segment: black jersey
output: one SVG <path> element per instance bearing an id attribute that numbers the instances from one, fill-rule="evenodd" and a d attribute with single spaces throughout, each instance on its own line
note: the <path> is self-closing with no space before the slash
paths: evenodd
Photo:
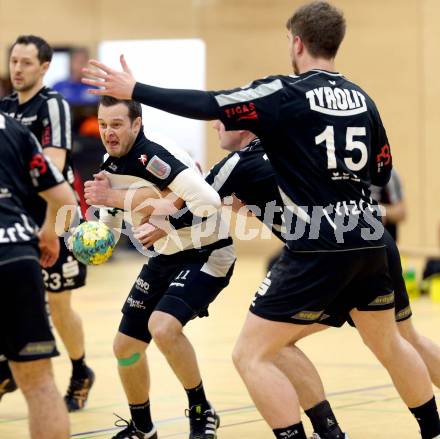
<path id="1" fill-rule="evenodd" d="M 71 131 L 71 122 L 70 109 L 66 100 L 57 92 L 47 87 L 43 87 L 40 91 L 33 96 L 30 100 L 20 105 L 18 99 L 18 94 L 14 93 L 4 98 L 0 102 L 0 109 L 18 121 L 23 125 L 29 128 L 38 140 L 43 148 L 48 147 L 52 147 L 61 148 L 66 150 L 66 156 L 64 168 L 62 172 L 65 179 L 73 188 L 74 178 L 71 155 L 72 142 Z M 26 202 L 26 206 L 38 225 L 42 224 L 44 220 L 46 208 L 46 203 L 39 197 L 30 197 Z"/>
<path id="2" fill-rule="evenodd" d="M 127 154 L 121 157 L 116 157 L 108 156 L 101 166 L 101 170 L 105 170 L 111 174 L 123 175 L 128 177 L 128 182 L 134 183 L 133 177 L 149 182 L 157 186 L 161 190 L 165 189 L 175 178 L 179 173 L 189 168 L 167 149 L 160 145 L 147 139 L 141 130 L 133 146 Z"/>
<path id="3" fill-rule="evenodd" d="M 28 196 L 46 190 L 63 182 L 64 178 L 54 165 L 43 155 L 41 147 L 33 134 L 14 120 L 0 112 L 0 141 L 1 145 L 0 152 L 0 245 L 36 241 L 36 224 L 28 215 L 24 203 Z"/>
<path id="4" fill-rule="evenodd" d="M 260 139 L 256 138 L 248 145 L 239 151 L 233 152 L 211 168 L 205 179 L 219 194 L 222 199 L 229 196 L 234 195 L 242 201 L 255 215 L 261 221 L 279 238 L 284 241 L 283 212 L 283 204 L 275 178 L 275 174 L 261 143 Z"/>
<path id="5" fill-rule="evenodd" d="M 368 190 L 371 184 L 382 186 L 389 180 L 392 164 L 389 143 L 376 106 L 369 96 L 359 87 L 340 74 L 317 70 L 312 70 L 299 76 L 274 76 L 256 81 L 244 88 L 210 93 L 218 107 L 218 115 L 228 130 L 246 129 L 253 132 L 261 138 L 263 146 L 274 169 L 278 186 L 285 206 L 292 216 L 286 219 L 289 228 L 288 245 L 290 249 L 299 251 L 342 250 L 382 245 L 378 222 L 371 215 L 377 210 Z"/>

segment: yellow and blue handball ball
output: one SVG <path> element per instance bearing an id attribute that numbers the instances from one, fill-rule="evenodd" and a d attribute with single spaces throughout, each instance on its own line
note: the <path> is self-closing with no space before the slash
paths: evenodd
<path id="1" fill-rule="evenodd" d="M 81 262 L 88 265 L 98 265 L 107 261 L 111 255 L 115 246 L 115 239 L 111 230 L 103 223 L 95 221 L 89 221 L 81 224 L 75 228 L 71 238 L 71 245 L 72 251 L 76 258 Z"/>

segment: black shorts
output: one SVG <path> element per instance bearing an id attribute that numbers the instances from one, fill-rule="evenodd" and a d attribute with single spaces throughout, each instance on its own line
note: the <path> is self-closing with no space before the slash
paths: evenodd
<path id="1" fill-rule="evenodd" d="M 55 264 L 51 268 L 42 269 L 45 287 L 48 292 L 53 293 L 59 293 L 65 291 L 79 288 L 85 285 L 87 270 L 87 266 L 78 261 L 70 250 L 66 246 L 63 238 L 60 238 L 60 252 L 59 257 Z"/>
<path id="2" fill-rule="evenodd" d="M 0 333 L 0 352 L 9 360 L 20 362 L 48 358 L 58 355 L 53 335 L 50 328 L 45 302 L 45 293 L 39 258 L 39 252 L 35 244 L 17 244 L 15 245 L 0 245 L 0 277 L 2 284 L 0 296 L 1 300 Z"/>
<path id="3" fill-rule="evenodd" d="M 370 307 L 377 310 L 394 308 L 394 295 L 388 271 L 386 252 L 384 247 L 335 252 L 294 252 L 285 247 L 280 258 L 276 262 L 259 288 L 250 308 L 251 312 L 267 320 L 300 324 L 307 324 L 318 323 L 328 309 L 335 303 L 340 304 L 342 312 L 346 313 L 354 308 L 362 310 Z"/>
<path id="4" fill-rule="evenodd" d="M 190 320 L 198 316 L 203 317 L 208 315 L 207 310 L 209 305 L 228 284 L 233 272 L 235 261 L 235 255 L 231 239 L 225 239 L 199 250 L 188 250 L 172 255 L 160 255 L 151 258 L 143 267 L 130 292 L 122 310 L 123 316 L 119 328 L 119 332 L 147 343 L 151 342 L 151 335 L 148 330 L 148 322 L 153 311 L 162 311 L 173 316 L 184 325 Z"/>
<path id="5" fill-rule="evenodd" d="M 396 244 L 389 232 L 385 231 L 383 238 L 386 246 L 387 259 L 389 271 L 395 296 L 395 311 L 396 321 L 399 322 L 409 319 L 412 315 L 409 298 L 403 276 L 400 254 Z M 347 321 L 352 327 L 354 324 L 348 313 L 341 310 L 341 304 L 334 304 L 331 308 L 326 310 L 320 323 L 330 326 L 336 327 L 340 327 Z M 374 308 L 368 308 L 364 310 L 373 310 Z"/>

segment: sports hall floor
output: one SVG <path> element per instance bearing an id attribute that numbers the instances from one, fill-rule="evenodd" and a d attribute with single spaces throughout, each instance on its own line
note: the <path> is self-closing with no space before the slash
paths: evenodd
<path id="1" fill-rule="evenodd" d="M 360 341 L 354 330 L 346 327 L 339 330 L 332 329 L 304 341 L 301 346 L 317 366 L 323 378 L 329 399 L 342 426 L 350 435 L 351 439 L 384 438 L 414 439 L 419 437 L 416 423 L 396 394 L 386 373 Z M 220 296 L 210 310 L 211 317 L 191 322 L 186 332 L 196 347 L 209 398 L 221 415 L 222 423 L 218 437 L 222 439 L 260 439 L 273 437 L 253 405 L 230 360 L 230 354 L 253 293 L 264 274 L 264 260 L 247 256 L 238 260 L 235 275 L 230 286 Z M 80 312 L 84 321 L 89 364 L 95 369 L 97 379 L 86 410 L 71 415 L 72 437 L 80 439 L 91 438 L 110 438 L 115 432 L 113 412 L 128 418 L 128 412 L 112 354 L 112 340 L 120 318 L 120 307 L 143 262 L 142 258 L 131 253 L 118 252 L 113 262 L 91 269 L 88 286 L 76 293 L 75 306 Z M 184 416 L 186 396 L 156 347 L 150 348 L 150 363 L 152 371 L 152 414 L 157 423 L 160 438 L 187 438 L 187 421 Z M 0 405 L 0 439 L 17 439 L 27 438 L 26 406 L 20 392 L 5 396 Z M 420 299 L 413 304 L 417 328 L 440 343 L 439 321 L 440 304 L 433 305 L 428 300 Z M 57 383 L 64 392 L 69 378 L 70 364 L 63 350 L 62 355 L 54 360 Z M 311 434 L 310 425 L 306 422 L 307 431 Z"/>

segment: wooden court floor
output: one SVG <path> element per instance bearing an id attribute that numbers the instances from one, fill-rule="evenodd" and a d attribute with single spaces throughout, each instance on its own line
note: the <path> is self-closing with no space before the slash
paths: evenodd
<path id="1" fill-rule="evenodd" d="M 386 373 L 360 341 L 355 331 L 347 327 L 318 334 L 302 342 L 301 346 L 318 367 L 324 381 L 328 395 L 340 423 L 352 439 L 385 438 L 413 439 L 419 437 L 416 423 L 396 394 Z M 230 286 L 220 296 L 210 310 L 211 317 L 191 322 L 186 331 L 196 348 L 209 398 L 221 415 L 222 425 L 218 435 L 220 439 L 254 438 L 260 439 L 273 437 L 252 403 L 230 360 L 230 354 L 253 293 L 264 274 L 264 261 L 257 258 L 243 257 L 237 263 L 235 275 Z M 72 436 L 79 439 L 94 438 L 110 438 L 117 430 L 114 426 L 114 412 L 128 419 L 128 411 L 122 389 L 119 382 L 112 352 L 112 340 L 120 319 L 120 308 L 143 262 L 140 257 L 120 252 L 113 262 L 90 270 L 88 286 L 77 292 L 74 298 L 75 307 L 81 313 L 86 331 L 87 355 L 89 363 L 96 372 L 97 379 L 86 410 L 70 415 Z M 187 421 L 184 416 L 186 396 L 158 350 L 153 345 L 149 351 L 152 374 L 152 413 L 157 425 L 160 438 L 187 438 Z M 5 396 L 0 405 L 0 439 L 27 438 L 26 406 L 20 392 Z M 440 343 L 439 321 L 440 304 L 433 305 L 426 299 L 420 299 L 413 304 L 416 325 L 420 331 Z M 57 383 L 62 391 L 67 387 L 71 364 L 59 343 L 62 355 L 54 360 Z M 311 434 L 310 425 L 306 421 L 306 429 Z"/>

